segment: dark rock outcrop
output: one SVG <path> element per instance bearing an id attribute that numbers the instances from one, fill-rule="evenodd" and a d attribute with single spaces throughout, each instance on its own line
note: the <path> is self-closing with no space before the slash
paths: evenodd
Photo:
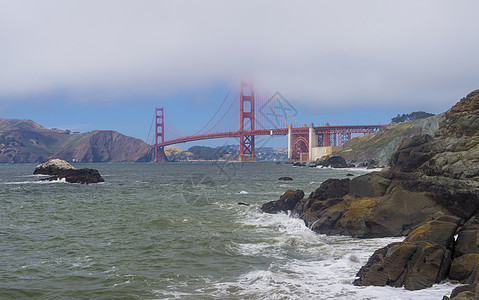
<path id="1" fill-rule="evenodd" d="M 287 212 L 293 210 L 297 204 L 304 196 L 304 192 L 301 190 L 292 191 L 294 190 L 287 190 L 280 198 L 279 200 L 275 201 L 271 201 L 263 204 L 261 208 L 264 212 L 273 214 L 281 212 Z"/>
<path id="2" fill-rule="evenodd" d="M 391 157 L 389 166 L 381 171 L 359 176 L 351 180 L 347 194 L 335 195 L 334 192 L 319 201 L 313 192 L 308 199 L 303 200 L 293 212 L 304 220 L 315 231 L 328 234 L 342 234 L 360 237 L 402 236 L 408 234 L 417 227 L 431 219 L 434 214 L 438 212 L 468 220 L 479 208 L 479 93 L 471 93 L 446 113 L 435 136 L 425 134 L 403 139 Z M 340 156 L 334 156 L 323 162 L 324 165 L 346 164 Z M 326 187 L 322 185 L 319 190 Z"/>
<path id="3" fill-rule="evenodd" d="M 458 236 L 456 240 L 454 255 L 455 258 L 468 254 L 473 254 L 471 253 L 479 254 L 479 217 L 476 215 L 472 217 L 463 225 L 458 233 Z"/>
<path id="4" fill-rule="evenodd" d="M 408 235 L 404 241 L 399 243 L 393 243 L 376 251 L 368 261 L 366 265 L 361 268 L 357 275 L 359 278 L 354 281 L 354 285 L 376 285 L 381 286 L 388 285 L 398 287 L 403 286 L 409 290 L 415 290 L 430 287 L 435 283 L 439 282 L 447 277 L 448 271 L 451 264 L 451 255 L 454 236 L 458 226 L 456 223 L 433 220 L 419 227 Z"/>
<path id="5" fill-rule="evenodd" d="M 281 177 L 277 180 L 290 181 L 292 181 L 294 179 L 290 177 Z"/>
<path id="6" fill-rule="evenodd" d="M 358 237 L 409 236 L 401 243 L 394 243 L 376 252 L 358 274 L 359 278 L 355 283 L 361 285 L 380 285 L 403 286 L 412 290 L 428 287 L 448 277 L 470 285 L 463 290 L 458 289 L 455 298 L 464 293 L 478 294 L 476 288 L 479 281 L 479 90 L 468 95 L 441 116 L 438 128 L 434 133 L 417 135 L 403 139 L 397 146 L 389 161 L 389 165 L 381 171 L 357 177 L 347 182 L 331 180 L 325 182 L 307 198 L 298 200 L 291 214 L 304 220 L 307 226 L 318 233 L 347 235 Z M 458 239 L 454 242 L 455 231 L 465 221 L 467 221 L 458 232 Z M 274 212 L 283 210 L 280 206 L 276 206 Z"/>
<path id="7" fill-rule="evenodd" d="M 344 158 L 340 156 L 332 156 L 328 158 L 317 163 L 317 165 L 320 165 L 325 167 L 340 168 L 354 167 L 354 165 L 350 164 L 348 164 Z"/>
<path id="8" fill-rule="evenodd" d="M 89 168 L 76 169 L 65 161 L 57 159 L 53 159 L 43 164 L 37 166 L 33 174 L 54 175 L 48 178 L 40 179 L 46 181 L 52 181 L 56 180 L 63 179 L 70 183 L 75 183 L 88 184 L 93 183 L 104 182 L 104 180 L 101 176 L 98 170 Z"/>
<path id="9" fill-rule="evenodd" d="M 473 284 L 456 287 L 452 292 L 450 297 L 445 296 L 444 295 L 443 300 L 475 300 L 479 299 L 479 283 L 475 283 Z"/>

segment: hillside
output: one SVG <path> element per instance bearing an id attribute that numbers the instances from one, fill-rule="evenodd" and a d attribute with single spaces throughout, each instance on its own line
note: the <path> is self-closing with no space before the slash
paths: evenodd
<path id="1" fill-rule="evenodd" d="M 404 137 L 411 137 L 418 134 L 428 134 L 433 135 L 439 127 L 439 124 L 444 117 L 444 114 L 428 117 L 428 118 L 395 124 L 382 128 L 375 133 L 354 138 L 346 142 L 341 150 L 333 154 L 339 155 L 345 158 L 348 162 L 357 163 L 373 160 L 380 164 L 385 165 L 396 147 Z"/>
<path id="2" fill-rule="evenodd" d="M 223 160 L 234 161 L 238 160 L 239 152 L 239 145 L 226 145 L 219 147 L 194 146 L 186 150 L 174 147 L 165 147 L 165 153 L 169 161 L 201 160 L 209 160 L 213 161 L 218 160 Z M 283 161 L 287 160 L 287 148 L 258 147 L 256 150 L 256 157 L 258 161 Z"/>
<path id="3" fill-rule="evenodd" d="M 114 131 L 105 131 L 99 130 L 86 133 L 72 133 L 68 131 L 53 129 L 48 129 L 30 120 L 8 119 L 0 119 L 0 163 L 32 163 L 43 162 L 51 158 L 60 158 L 68 161 L 87 162 L 121 162 L 152 161 L 153 157 L 153 153 L 148 144 L 138 139 L 126 136 Z"/>

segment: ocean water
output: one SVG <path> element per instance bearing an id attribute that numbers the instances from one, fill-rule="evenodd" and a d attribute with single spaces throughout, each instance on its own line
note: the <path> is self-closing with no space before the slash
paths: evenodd
<path id="1" fill-rule="evenodd" d="M 313 191 L 327 178 L 345 178 L 347 173 L 362 174 L 361 170 L 342 170 L 296 167 L 271 163 L 252 163 L 198 162 L 193 163 L 125 164 L 77 164 L 76 167 L 92 167 L 99 170 L 106 182 L 101 184 L 84 185 L 61 182 L 39 182 L 41 176 L 31 175 L 36 165 L 0 165 L 0 299 L 234 299 L 440 299 L 454 288 L 453 284 L 446 282 L 421 291 L 408 291 L 402 288 L 382 287 L 358 287 L 351 285 L 356 273 L 375 250 L 401 238 L 367 239 L 319 235 L 306 228 L 301 220 L 290 218 L 284 214 L 273 215 L 261 213 L 260 206 L 265 202 L 278 199 L 286 189 L 303 189 L 307 194 Z M 294 181 L 277 181 L 282 176 L 294 177 Z M 238 205 L 240 201 L 251 205 Z"/>

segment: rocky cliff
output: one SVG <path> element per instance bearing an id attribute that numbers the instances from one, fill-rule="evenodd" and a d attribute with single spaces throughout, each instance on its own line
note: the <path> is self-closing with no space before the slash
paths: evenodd
<path id="1" fill-rule="evenodd" d="M 343 145 L 342 149 L 332 155 L 338 155 L 343 157 L 347 162 L 356 164 L 373 160 L 380 165 L 386 165 L 395 148 L 401 141 L 405 137 L 410 137 L 421 134 L 425 134 L 434 135 L 444 117 L 444 114 L 434 116 L 423 119 L 400 123 L 395 124 L 382 128 L 375 133 L 354 138 L 348 141 Z"/>
<path id="2" fill-rule="evenodd" d="M 47 161 L 50 158 L 57 158 L 69 161 L 88 162 L 117 162 L 152 161 L 153 157 L 153 153 L 148 145 L 144 142 L 138 139 L 126 136 L 114 131 L 96 131 L 85 133 L 72 133 L 67 131 L 45 128 L 30 120 L 6 119 L 0 119 L 0 163 L 18 163 L 41 162 Z"/>
<path id="3" fill-rule="evenodd" d="M 358 237 L 377 237 L 410 235 L 401 245 L 391 245 L 377 252 L 359 274 L 360 278 L 356 283 L 401 286 L 411 289 L 424 288 L 445 278 L 449 278 L 472 284 L 477 284 L 479 277 L 479 170 L 479 89 L 462 99 L 441 117 L 434 135 L 422 134 L 403 139 L 396 147 L 386 168 L 380 171 L 350 179 L 332 179 L 325 182 L 306 198 L 300 199 L 301 193 L 289 191 L 279 200 L 263 205 L 263 211 L 270 212 L 291 210 L 292 214 L 304 220 L 307 226 L 319 233 L 348 235 Z M 455 229 L 460 226 L 458 239 L 454 241 Z M 446 216 L 438 221 L 436 216 Z M 440 242 L 436 241 L 439 236 L 443 237 Z M 284 202 L 285 195 L 291 195 Z M 468 291 L 475 290 L 473 285 Z M 398 275 L 390 279 L 391 274 Z"/>

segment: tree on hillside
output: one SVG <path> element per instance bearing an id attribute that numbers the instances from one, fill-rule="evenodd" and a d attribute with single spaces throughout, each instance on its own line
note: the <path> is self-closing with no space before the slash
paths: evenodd
<path id="1" fill-rule="evenodd" d="M 391 119 L 391 124 L 399 123 L 404 122 L 421 119 L 429 117 L 434 116 L 434 114 L 425 112 L 423 111 L 416 111 L 418 112 L 413 112 L 409 114 L 403 114 L 401 115 L 399 114 Z"/>

